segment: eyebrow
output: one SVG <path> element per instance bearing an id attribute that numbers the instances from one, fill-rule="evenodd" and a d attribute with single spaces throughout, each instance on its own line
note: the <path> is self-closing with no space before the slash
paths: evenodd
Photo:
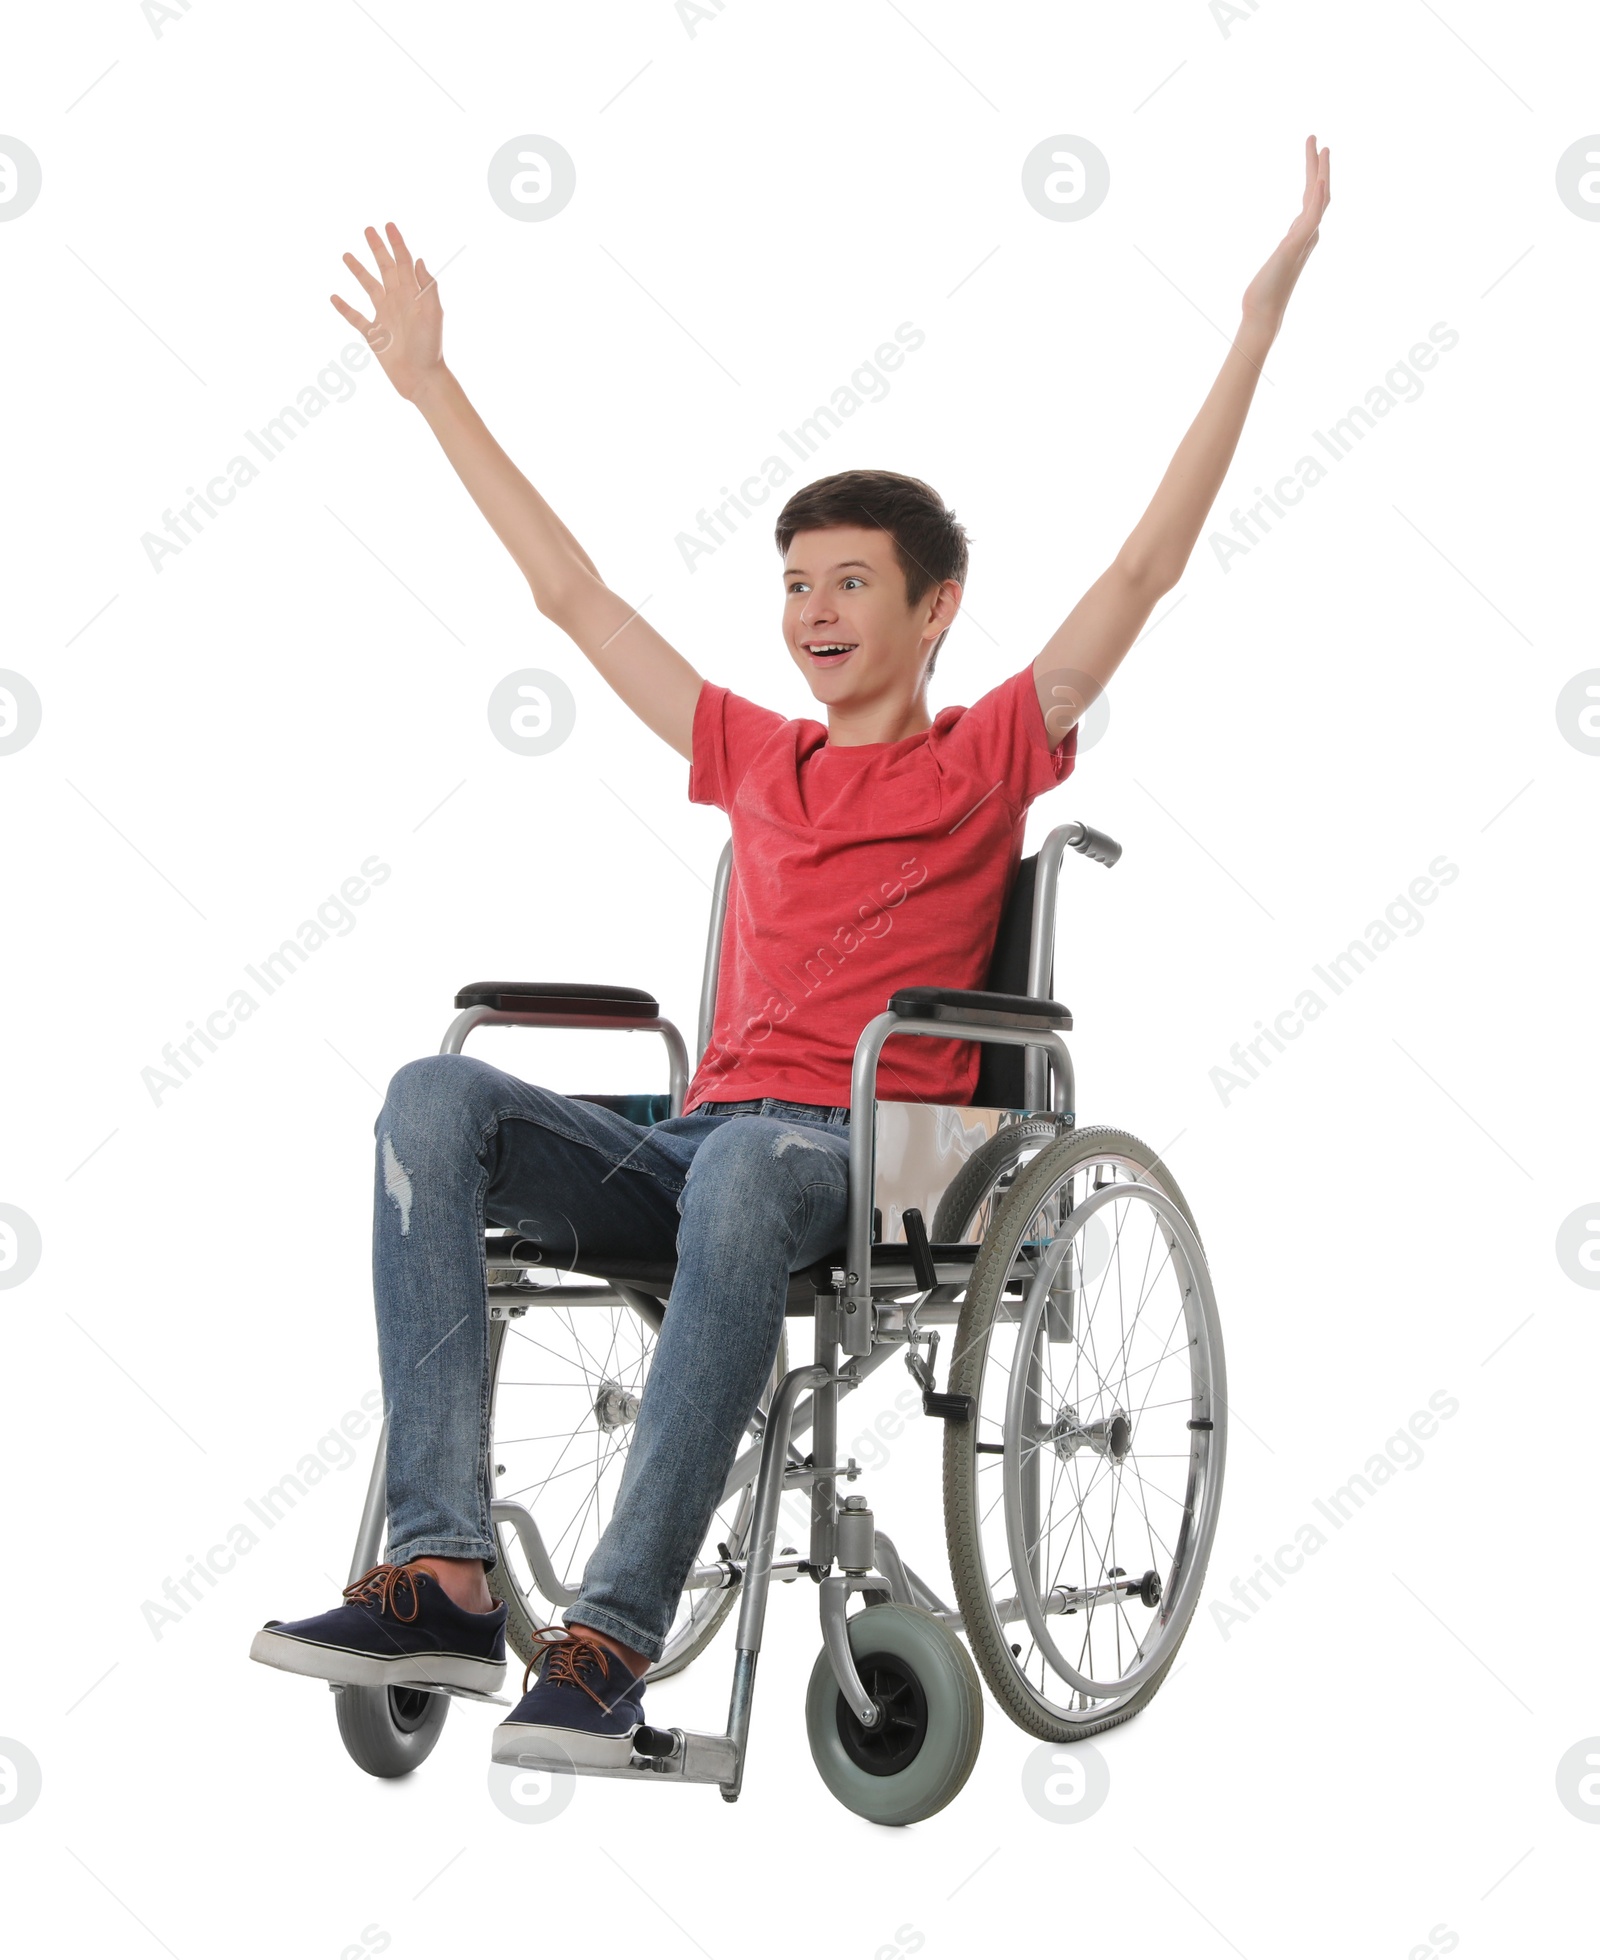
<path id="1" fill-rule="evenodd" d="M 865 561 L 857 560 L 845 560 L 829 569 L 835 571 L 856 568 L 872 571 L 876 569 Z M 783 571 L 784 578 L 807 575 L 802 568 L 786 566 Z"/>

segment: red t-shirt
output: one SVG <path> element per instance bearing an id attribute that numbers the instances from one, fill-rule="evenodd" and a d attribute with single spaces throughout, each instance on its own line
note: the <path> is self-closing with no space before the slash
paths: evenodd
<path id="1" fill-rule="evenodd" d="M 707 681 L 694 714 L 689 798 L 729 812 L 733 855 L 713 1031 L 682 1105 L 769 1097 L 832 1106 L 848 1105 L 854 1049 L 862 1030 L 901 985 L 983 987 L 1005 898 L 1021 854 L 1026 808 L 1071 773 L 1076 753 L 1076 728 L 1052 751 L 1030 665 L 967 707 L 944 707 L 928 731 L 896 742 L 834 747 L 820 722 L 786 718 Z M 919 1037 L 891 1037 L 879 1061 L 879 1100 L 969 1103 L 981 1057 L 977 1043 Z"/>

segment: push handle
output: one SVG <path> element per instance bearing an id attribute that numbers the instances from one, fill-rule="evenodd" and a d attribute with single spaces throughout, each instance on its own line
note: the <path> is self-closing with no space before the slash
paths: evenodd
<path id="1" fill-rule="evenodd" d="M 1117 863 L 1122 853 L 1122 846 L 1107 835 L 1079 821 L 1074 821 L 1067 826 L 1069 833 L 1067 842 L 1081 854 L 1109 868 Z"/>
<path id="2" fill-rule="evenodd" d="M 915 1207 L 904 1210 L 903 1220 L 913 1268 L 919 1287 L 925 1291 L 931 1291 L 937 1286 L 937 1275 L 922 1214 Z"/>

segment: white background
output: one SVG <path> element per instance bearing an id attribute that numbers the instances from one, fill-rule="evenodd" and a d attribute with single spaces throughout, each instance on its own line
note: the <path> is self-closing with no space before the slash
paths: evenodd
<path id="1" fill-rule="evenodd" d="M 1561 1271 L 1557 1228 L 1595 1198 L 1591 838 L 1600 762 L 1562 738 L 1556 697 L 1596 659 L 1589 591 L 1597 226 L 1557 198 L 1556 160 L 1596 126 L 1597 24 L 1575 8 L 1262 4 L 1224 29 L 1202 0 L 1116 8 L 728 2 L 692 32 L 668 0 L 579 8 L 196 4 L 155 31 L 127 0 L 9 17 L 0 126 L 42 159 L 40 200 L 0 232 L 7 324 L 5 653 L 43 698 L 41 733 L 0 763 L 6 938 L 0 1196 L 40 1227 L 39 1269 L 0 1298 L 7 1548 L 0 1730 L 38 1757 L 44 1794 L 0 1839 L 17 1952 L 301 1956 L 644 1946 L 665 1956 L 1145 1945 L 1208 1955 L 1572 1951 L 1600 1838 L 1557 1800 L 1557 1760 L 1600 1727 L 1593 1661 L 1595 1296 Z M 990 1703 L 979 1766 L 953 1806 L 902 1835 L 865 1825 L 827 1797 L 805 1748 L 802 1693 L 820 1639 L 806 1588 L 774 1593 L 744 1794 L 588 1781 L 558 1820 L 519 1827 L 486 1794 L 490 1711 L 458 1705 L 421 1771 L 382 1785 L 345 1757 L 326 1690 L 247 1663 L 254 1627 L 329 1606 L 348 1567 L 367 1445 L 157 1640 L 142 1609 L 377 1384 L 368 1264 L 373 1123 L 388 1075 L 438 1044 L 457 987 L 487 975 L 645 985 L 692 1036 L 707 899 L 726 819 L 686 801 L 687 766 L 636 722 L 547 621 L 413 411 L 372 365 L 191 545 L 153 571 L 140 540 L 353 341 L 327 294 L 363 301 L 340 256 L 392 217 L 442 280 L 447 358 L 499 439 L 623 591 L 708 676 L 793 715 L 812 706 L 781 645 L 772 506 L 690 573 L 673 541 L 906 320 L 926 343 L 817 456 L 813 473 L 879 465 L 930 479 L 972 532 L 967 611 L 941 657 L 933 706 L 969 701 L 1030 659 L 1133 526 L 1217 371 L 1244 287 L 1298 210 L 1306 134 L 1332 146 L 1334 198 L 1207 531 L 1223 529 L 1442 320 L 1460 341 L 1277 528 L 1224 572 L 1205 539 L 1113 689 L 1110 732 L 1032 813 L 1029 840 L 1078 815 L 1124 841 L 1120 866 L 1066 865 L 1056 989 L 1075 1010 L 1081 1112 L 1163 1146 L 1201 1224 L 1221 1297 L 1236 1424 L 1206 1603 L 1151 1709 L 1103 1739 L 1111 1795 L 1091 1819 L 1048 1821 L 1021 1794 L 1032 1743 Z M 185 1084 L 153 1103 L 140 1075 L 374 852 L 393 874 L 337 937 Z M 1460 876 L 1267 1072 L 1223 1103 L 1210 1074 L 1442 853 Z M 1407 1469 L 1226 1639 L 1211 1609 L 1440 1390 L 1460 1406 Z M 664 1086 L 654 1043 L 515 1033 L 479 1052 L 568 1091 Z M 918 1421 L 866 1485 L 883 1524 L 942 1579 L 936 1426 Z M 527 665 L 560 673 L 578 700 L 577 732 L 548 758 L 514 756 L 489 731 L 490 689 Z M 1110 160 L 1111 194 L 1086 220 L 1049 223 L 1021 195 L 1022 158 L 1052 134 L 1086 137 Z M 516 223 L 487 194 L 488 158 L 524 134 L 553 136 L 577 161 L 577 195 L 549 222 Z M 732 1659 L 730 1635 L 651 1701 L 654 1720 L 718 1724 Z M 845 1411 L 843 1442 L 905 1384 L 892 1368 Z"/>

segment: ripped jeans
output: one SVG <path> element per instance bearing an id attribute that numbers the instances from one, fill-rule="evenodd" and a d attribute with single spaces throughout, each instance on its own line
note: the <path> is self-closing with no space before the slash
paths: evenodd
<path id="1" fill-rule="evenodd" d="M 657 1659 L 777 1352 L 790 1272 L 843 1249 L 847 1208 L 849 1109 L 765 1100 L 700 1104 L 695 1112 L 647 1127 L 457 1053 L 414 1060 L 395 1073 L 378 1119 L 373 1264 L 382 1381 L 389 1424 L 386 1464 L 389 1559 L 478 1557 L 491 1570 L 499 1557 L 491 1521 L 490 1356 L 482 1233 L 487 1225 L 542 1239 L 557 1266 L 581 1272 L 584 1249 L 639 1259 L 677 1257 L 676 1273 L 628 1447 L 614 1511 L 585 1567 L 580 1597 L 563 1615 Z"/>

